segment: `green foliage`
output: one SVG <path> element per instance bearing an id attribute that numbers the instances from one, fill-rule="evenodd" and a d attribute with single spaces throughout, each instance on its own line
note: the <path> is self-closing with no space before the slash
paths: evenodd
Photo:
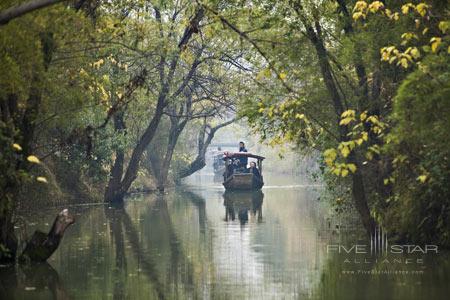
<path id="1" fill-rule="evenodd" d="M 427 68 L 418 70 L 409 75 L 400 87 L 394 103 L 393 118 L 395 125 L 388 138 L 391 142 L 386 146 L 388 154 L 394 157 L 393 187 L 394 195 L 379 209 L 384 216 L 384 221 L 396 230 L 403 237 L 424 242 L 438 242 L 443 245 L 450 246 L 450 191 L 449 184 L 450 180 L 448 134 L 450 127 L 450 60 L 448 55 L 430 55 L 422 62 Z"/>
<path id="2" fill-rule="evenodd" d="M 257 71 L 256 80 L 262 83 L 256 100 L 251 98 L 243 104 L 241 113 L 246 116 L 254 129 L 261 132 L 264 139 L 277 145 L 289 141 L 307 149 L 313 147 L 323 153 L 322 168 L 325 180 L 336 193 L 339 203 L 345 203 L 351 192 L 341 194 L 340 190 L 351 191 L 351 181 L 346 178 L 358 171 L 363 174 L 366 194 L 372 213 L 381 224 L 405 239 L 419 241 L 438 241 L 443 245 L 449 245 L 448 209 L 448 139 L 449 123 L 448 66 L 449 48 L 448 7 L 438 1 L 429 1 L 389 3 L 378 1 L 356 1 L 346 10 L 351 13 L 348 19 L 338 3 L 328 5 L 311 1 L 303 1 L 301 12 L 285 1 L 262 1 L 273 4 L 272 15 L 281 14 L 288 19 L 282 27 L 274 26 L 265 31 L 265 41 L 275 37 L 281 43 L 272 49 L 269 44 L 259 43 L 260 47 L 288 85 L 293 89 L 286 91 L 274 75 L 273 69 L 263 65 Z M 320 60 L 329 60 L 332 70 L 333 80 L 343 101 L 342 116 L 333 109 L 321 69 Z M 322 37 L 326 43 L 327 58 L 314 50 L 306 37 L 305 23 L 312 20 L 322 26 Z M 272 30 L 280 29 L 275 35 Z M 255 40 L 261 37 L 255 34 Z"/>

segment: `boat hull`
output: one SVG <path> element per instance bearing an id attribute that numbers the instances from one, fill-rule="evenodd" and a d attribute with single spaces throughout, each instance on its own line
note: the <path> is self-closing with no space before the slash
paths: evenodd
<path id="1" fill-rule="evenodd" d="M 224 186 L 226 190 L 257 190 L 261 189 L 264 184 L 262 178 L 261 179 L 257 178 L 254 174 L 250 173 L 237 173 L 228 177 L 223 183 Z"/>

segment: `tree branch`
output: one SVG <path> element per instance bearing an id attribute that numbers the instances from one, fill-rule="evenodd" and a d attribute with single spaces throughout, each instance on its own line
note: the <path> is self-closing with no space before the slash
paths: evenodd
<path id="1" fill-rule="evenodd" d="M 38 9 L 39 9 L 64 1 L 62 0 L 33 0 L 28 2 L 10 7 L 0 12 L 0 25 L 4 25 L 13 19 Z"/>

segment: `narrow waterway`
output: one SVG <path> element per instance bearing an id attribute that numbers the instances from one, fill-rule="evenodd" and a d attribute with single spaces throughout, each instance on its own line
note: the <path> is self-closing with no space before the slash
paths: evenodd
<path id="1" fill-rule="evenodd" d="M 323 203 L 318 200 L 320 186 L 303 184 L 277 176 L 260 192 L 238 193 L 225 193 L 220 184 L 203 175 L 195 178 L 181 188 L 171 190 L 165 195 L 136 195 L 127 200 L 123 207 L 113 207 L 106 205 L 86 205 L 69 207 L 77 218 L 77 223 L 68 230 L 60 247 L 47 264 L 33 267 L 0 268 L 0 294 L 3 299 L 264 299 L 445 299 L 450 293 L 450 261 L 445 253 L 433 254 L 396 255 L 396 262 L 384 262 L 376 257 L 351 253 L 327 252 L 327 245 L 345 244 L 348 248 L 354 243 L 363 243 L 360 235 L 340 230 L 329 218 Z M 35 228 L 47 231 L 58 208 L 44 209 L 23 216 L 27 221 L 26 231 L 31 234 Z M 389 274 L 375 274 L 382 270 L 393 271 Z M 409 271 L 403 275 L 394 271 Z M 405 263 L 406 258 L 412 259 L 412 263 Z M 424 263 L 417 263 L 418 257 Z M 373 274 L 363 273 L 371 270 Z"/>

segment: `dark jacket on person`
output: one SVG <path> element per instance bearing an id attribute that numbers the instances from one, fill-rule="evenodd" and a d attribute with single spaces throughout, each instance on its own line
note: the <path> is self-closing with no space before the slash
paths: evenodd
<path id="1" fill-rule="evenodd" d="M 260 178 L 261 176 L 260 171 L 256 168 L 258 167 L 251 167 L 248 169 L 250 173 L 253 173 L 256 177 Z"/>
<path id="2" fill-rule="evenodd" d="M 248 158 L 246 157 L 241 157 L 239 158 L 241 166 L 246 167 L 248 162 Z M 244 147 L 240 147 L 239 150 L 239 152 L 248 152 L 246 148 Z"/>

